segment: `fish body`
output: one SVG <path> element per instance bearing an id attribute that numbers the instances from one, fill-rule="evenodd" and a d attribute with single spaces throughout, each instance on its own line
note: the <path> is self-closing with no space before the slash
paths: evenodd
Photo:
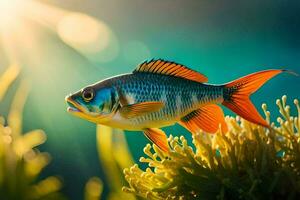
<path id="1" fill-rule="evenodd" d="M 169 126 L 174 124 L 180 120 L 180 119 L 193 111 L 198 109 L 204 105 L 214 103 L 221 103 L 223 100 L 223 87 L 195 82 L 190 80 L 177 77 L 171 77 L 166 75 L 146 73 L 148 74 L 127 74 L 115 77 L 111 79 L 98 83 L 92 87 L 97 88 L 97 85 L 104 87 L 111 87 L 118 88 L 118 92 L 124 99 L 124 101 L 131 105 L 146 102 L 162 102 L 164 106 L 160 110 L 147 113 L 143 115 L 130 118 L 123 117 L 119 110 L 117 110 L 114 116 L 110 120 L 102 123 L 109 126 L 126 130 L 142 130 L 146 128 L 151 128 Z"/>
<path id="2" fill-rule="evenodd" d="M 206 76 L 177 63 L 160 60 L 153 60 L 141 64 L 131 73 L 117 76 L 107 79 L 86 87 L 77 92 L 66 97 L 66 100 L 69 105 L 68 111 L 76 116 L 92 122 L 126 130 L 140 130 L 144 132 L 145 136 L 163 150 L 168 152 L 168 147 L 167 138 L 164 132 L 158 128 L 171 125 L 178 123 L 184 127 L 192 133 L 196 133 L 200 130 L 210 133 L 215 133 L 220 127 L 224 133 L 228 130 L 220 104 L 224 105 L 247 120 L 265 127 L 269 127 L 268 123 L 263 119 L 249 99 L 250 95 L 262 86 L 269 79 L 286 70 L 267 70 L 255 73 L 249 75 L 225 84 L 219 85 L 214 85 L 206 83 L 208 81 Z"/>

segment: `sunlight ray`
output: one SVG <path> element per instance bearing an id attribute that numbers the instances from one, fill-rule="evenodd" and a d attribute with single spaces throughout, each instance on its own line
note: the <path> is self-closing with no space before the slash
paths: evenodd
<path id="1" fill-rule="evenodd" d="M 56 32 L 59 21 L 66 15 L 71 12 L 64 9 L 54 6 L 32 0 L 26 4 L 25 12 L 26 16 L 26 17 L 41 24 L 51 30 L 55 32 Z"/>

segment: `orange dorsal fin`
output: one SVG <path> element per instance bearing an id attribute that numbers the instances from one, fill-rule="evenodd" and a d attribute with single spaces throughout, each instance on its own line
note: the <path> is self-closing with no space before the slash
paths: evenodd
<path id="1" fill-rule="evenodd" d="M 145 136 L 157 146 L 162 150 L 162 151 L 167 152 L 169 151 L 168 140 L 166 135 L 161 129 L 153 128 L 148 128 L 150 129 L 145 129 L 144 132 Z"/>
<path id="2" fill-rule="evenodd" d="M 294 73 L 286 70 L 280 70 L 274 69 L 272 70 L 267 70 L 254 73 L 243 77 L 228 83 L 223 86 L 225 87 L 224 94 L 224 100 L 222 104 L 243 118 L 253 123 L 261 125 L 265 127 L 269 127 L 268 123 L 264 120 L 255 107 L 252 103 L 249 97 L 271 78 L 283 72 Z"/>
<path id="3" fill-rule="evenodd" d="M 133 73 L 141 73 L 139 72 L 150 73 L 160 74 L 178 77 L 198 82 L 203 83 L 208 81 L 208 78 L 204 75 L 189 68 L 183 65 L 177 63 L 165 61 L 160 59 L 156 60 L 146 61 L 138 66 L 137 69 L 135 69 Z"/>
<path id="4" fill-rule="evenodd" d="M 179 123 L 187 129 L 193 134 L 199 132 L 200 129 L 206 132 L 210 133 L 214 133 L 218 130 L 220 125 L 221 125 L 222 132 L 227 132 L 227 125 L 225 122 L 224 115 L 222 110 L 219 106 L 214 104 L 210 104 L 203 107 L 190 113 L 184 117 L 183 117 Z"/>

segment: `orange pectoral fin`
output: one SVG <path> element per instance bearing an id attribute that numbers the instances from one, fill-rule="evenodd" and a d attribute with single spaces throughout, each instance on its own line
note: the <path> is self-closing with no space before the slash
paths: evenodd
<path id="1" fill-rule="evenodd" d="M 144 132 L 145 136 L 156 145 L 162 150 L 165 152 L 168 152 L 169 150 L 168 142 L 166 134 L 161 130 L 156 128 L 148 128 L 150 129 L 145 129 Z"/>
<path id="2" fill-rule="evenodd" d="M 131 118 L 144 115 L 146 114 L 160 110 L 164 105 L 164 103 L 160 102 L 144 102 L 135 104 L 127 105 L 126 105 L 120 108 L 120 114 L 125 118 Z"/>
<path id="3" fill-rule="evenodd" d="M 222 132 L 227 132 L 228 129 L 224 119 L 224 115 L 222 109 L 218 106 L 214 104 L 210 104 L 212 105 L 207 105 L 201 108 L 190 113 L 184 117 L 183 117 L 179 123 L 187 129 L 192 133 L 196 133 L 201 129 L 206 132 L 210 133 L 214 133 L 218 130 L 220 123 L 221 125 Z"/>

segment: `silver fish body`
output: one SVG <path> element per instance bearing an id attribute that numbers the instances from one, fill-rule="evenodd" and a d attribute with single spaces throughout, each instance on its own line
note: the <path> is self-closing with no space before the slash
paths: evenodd
<path id="1" fill-rule="evenodd" d="M 145 128 L 169 126 L 178 122 L 181 118 L 207 104 L 220 103 L 223 101 L 223 94 L 224 88 L 221 86 L 205 84 L 177 77 L 173 77 L 157 74 L 146 73 L 144 74 L 127 74 L 115 77 L 96 84 L 94 88 L 112 87 L 117 89 L 118 93 L 130 104 L 136 104 L 138 103 L 155 101 L 164 103 L 164 107 L 158 111 L 148 113 L 142 116 L 127 119 L 121 116 L 118 110 L 116 112 L 110 121 L 109 121 L 104 124 L 111 126 L 128 130 L 141 130 Z"/>

